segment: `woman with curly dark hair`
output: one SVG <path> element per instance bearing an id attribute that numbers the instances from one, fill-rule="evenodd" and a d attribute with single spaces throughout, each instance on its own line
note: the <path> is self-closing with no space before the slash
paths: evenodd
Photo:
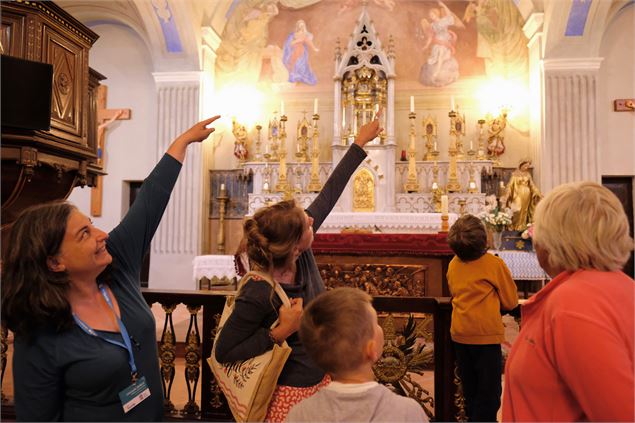
<path id="1" fill-rule="evenodd" d="M 143 257 L 158 226 L 181 168 L 188 145 L 206 139 L 214 129 L 205 127 L 216 120 L 217 116 L 198 123 L 177 138 L 144 182 L 137 199 L 120 224 L 108 234 L 94 227 L 90 219 L 68 202 L 58 202 L 40 205 L 25 210 L 13 224 L 2 266 L 2 319 L 15 335 L 13 363 L 16 414 L 19 421 L 142 421 L 161 420 L 163 416 L 163 395 L 156 343 L 156 330 L 154 318 L 140 291 L 139 274 Z"/>

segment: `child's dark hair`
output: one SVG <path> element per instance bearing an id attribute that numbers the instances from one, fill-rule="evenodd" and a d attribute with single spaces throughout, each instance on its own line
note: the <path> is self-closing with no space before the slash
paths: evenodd
<path id="1" fill-rule="evenodd" d="M 451 227 L 448 234 L 448 243 L 455 254 L 464 262 L 476 260 L 485 254 L 487 250 L 487 233 L 483 224 L 480 219 L 470 214 L 466 214 L 458 219 Z"/>

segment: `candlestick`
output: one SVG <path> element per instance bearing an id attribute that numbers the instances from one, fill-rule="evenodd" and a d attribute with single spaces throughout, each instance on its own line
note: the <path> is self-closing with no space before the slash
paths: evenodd
<path id="1" fill-rule="evenodd" d="M 411 113 L 415 111 L 414 106 L 414 96 L 410 96 L 410 111 Z"/>
<path id="2" fill-rule="evenodd" d="M 446 195 L 442 195 L 441 198 L 441 214 L 443 215 L 447 215 L 448 213 L 448 196 Z"/>
<path id="3" fill-rule="evenodd" d="M 217 251 L 220 255 L 225 253 L 225 234 L 224 225 L 226 206 L 228 201 L 228 197 L 226 191 L 225 184 L 221 182 L 219 194 L 217 198 L 219 206 L 219 224 L 217 236 Z"/>
<path id="4" fill-rule="evenodd" d="M 314 98 L 314 114 L 318 114 L 318 98 Z"/>

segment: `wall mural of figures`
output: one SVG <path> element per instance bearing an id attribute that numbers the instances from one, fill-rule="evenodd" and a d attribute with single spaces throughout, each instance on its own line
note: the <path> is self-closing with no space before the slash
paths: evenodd
<path id="1" fill-rule="evenodd" d="M 522 31 L 523 20 L 513 0 L 368 0 L 367 6 L 383 43 L 392 35 L 395 41 L 398 87 L 430 89 L 443 89 L 464 80 L 498 77 L 520 80 L 527 80 L 527 40 Z M 222 33 L 222 41 L 217 51 L 216 80 L 219 85 L 234 83 L 250 84 L 264 90 L 310 92 L 331 90 L 332 86 L 334 50 L 338 37 L 344 49 L 361 10 L 363 0 L 234 0 L 226 15 L 227 21 Z"/>
<path id="2" fill-rule="evenodd" d="M 269 23 L 279 12 L 276 1 L 251 0 L 241 1 L 235 0 L 228 12 L 227 21 L 222 36 L 222 41 L 217 51 L 216 68 L 217 81 L 219 85 L 234 83 L 241 83 L 253 85 L 257 84 L 260 79 L 263 60 L 263 56 L 272 57 L 276 56 L 276 50 L 267 46 Z M 279 72 L 280 68 L 273 65 L 273 59 L 270 59 L 270 65 L 267 70 L 269 79 L 274 80 L 274 69 Z"/>
<path id="3" fill-rule="evenodd" d="M 461 20 L 440 0 L 437 7 L 430 8 L 428 12 L 428 18 L 421 18 L 419 34 L 424 43 L 423 50 L 427 53 L 419 75 L 419 81 L 424 85 L 438 87 L 448 85 L 458 80 L 460 74 L 458 61 L 455 59 L 457 35 L 450 27 L 465 28 Z"/>
<path id="4" fill-rule="evenodd" d="M 485 60 L 485 71 L 487 75 L 492 77 L 515 78 L 526 73 L 528 68 L 528 58 L 526 45 L 528 41 L 522 30 L 524 22 L 519 10 L 511 0 L 479 0 L 470 1 L 465 10 L 464 20 L 467 24 L 472 20 L 476 22 L 477 38 L 477 56 Z"/>
<path id="5" fill-rule="evenodd" d="M 307 30 L 306 23 L 301 19 L 296 22 L 294 30 L 288 36 L 284 44 L 283 55 L 283 62 L 289 73 L 289 77 L 288 81 L 293 83 L 297 82 L 315 86 L 317 80 L 310 66 L 309 59 L 309 49 L 315 52 L 320 52 L 313 42 L 313 34 Z"/>

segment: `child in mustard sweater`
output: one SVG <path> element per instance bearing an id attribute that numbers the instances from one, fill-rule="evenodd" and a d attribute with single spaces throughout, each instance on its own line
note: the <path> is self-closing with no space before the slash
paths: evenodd
<path id="1" fill-rule="evenodd" d="M 487 234 L 483 223 L 474 215 L 464 215 L 455 222 L 448 234 L 448 242 L 455 255 L 448 267 L 447 278 L 453 306 L 451 325 L 451 336 L 455 350 L 459 374 L 462 384 L 468 421 L 484 421 L 495 422 L 500 403 L 501 393 L 502 357 L 501 344 L 504 340 L 504 327 L 502 321 L 501 310 L 511 310 L 517 306 L 518 302 L 517 288 L 509 270 L 502 259 L 487 252 Z"/>

